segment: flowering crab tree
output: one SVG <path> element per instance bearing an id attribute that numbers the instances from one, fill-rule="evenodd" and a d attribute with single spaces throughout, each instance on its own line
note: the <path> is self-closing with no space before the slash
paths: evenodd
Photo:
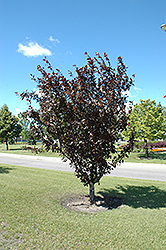
<path id="1" fill-rule="evenodd" d="M 30 75 L 37 84 L 38 91 L 30 92 L 26 91 L 19 94 L 22 99 L 26 99 L 29 104 L 28 110 L 23 115 L 31 119 L 31 130 L 35 136 L 40 136 L 46 149 L 49 150 L 57 138 L 60 146 L 60 152 L 64 159 L 68 158 L 71 167 L 75 168 L 75 174 L 81 181 L 85 185 L 89 185 L 90 195 L 90 204 L 95 204 L 94 184 L 99 182 L 102 176 L 109 173 L 115 168 L 117 164 L 122 162 L 124 157 L 131 151 L 132 146 L 133 136 L 129 140 L 127 145 L 119 153 L 115 146 L 119 136 L 126 127 L 129 115 L 126 110 L 127 98 L 125 94 L 133 84 L 133 78 L 127 76 L 127 69 L 120 56 L 117 59 L 117 68 L 116 70 L 111 67 L 110 60 L 105 52 L 103 57 L 96 53 L 96 57 L 92 58 L 86 53 L 87 59 L 87 64 L 79 68 L 74 64 L 76 73 L 74 77 L 71 71 L 69 71 L 69 80 L 57 69 L 54 71 L 51 65 L 46 58 L 42 59 L 46 62 L 47 71 L 44 67 L 38 66 L 37 69 L 41 74 L 41 78 Z M 35 99 L 39 106 L 39 109 L 34 109 L 32 103 Z M 112 159 L 108 163 L 108 158 Z"/>

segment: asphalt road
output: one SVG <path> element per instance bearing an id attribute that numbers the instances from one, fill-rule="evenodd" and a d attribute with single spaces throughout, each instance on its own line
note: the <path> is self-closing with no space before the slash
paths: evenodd
<path id="1" fill-rule="evenodd" d="M 162 164 L 130 163 L 122 163 L 121 165 L 117 166 L 117 168 L 113 170 L 109 176 L 123 177 L 128 178 L 133 178 L 142 179 L 153 180 L 166 181 L 166 164 Z M 3 153 L 0 153 L 0 163 L 1 163 L 20 166 L 32 167 L 39 168 L 57 170 L 74 172 L 74 170 L 69 166 L 69 162 L 64 162 L 59 158 L 47 157 L 35 156 L 19 155 Z"/>

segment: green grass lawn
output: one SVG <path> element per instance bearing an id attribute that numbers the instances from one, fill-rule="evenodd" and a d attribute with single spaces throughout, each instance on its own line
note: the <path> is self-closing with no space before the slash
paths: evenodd
<path id="1" fill-rule="evenodd" d="M 22 249 L 26 250 L 39 249 L 80 249 L 99 249 L 140 250 L 165 249 L 166 243 L 166 182 L 130 179 L 110 177 L 103 177 L 101 181 L 101 185 L 96 185 L 96 193 L 109 194 L 117 196 L 122 198 L 125 204 L 120 208 L 113 209 L 106 212 L 100 212 L 91 214 L 71 211 L 61 206 L 63 197 L 88 193 L 88 188 L 83 186 L 73 173 L 13 166 L 9 165 L 0 164 L 0 249 Z"/>
<path id="2" fill-rule="evenodd" d="M 162 164 L 166 164 L 166 152 L 157 152 L 153 153 L 150 153 L 149 155 L 149 159 L 145 159 L 145 154 L 143 153 L 131 153 L 128 158 L 125 159 L 125 162 L 134 162 L 147 163 Z M 7 152 L 5 144 L 0 144 L 0 153 L 10 153 L 14 154 L 31 155 L 36 155 L 30 151 L 26 150 L 22 150 L 22 146 L 25 144 L 21 144 L 20 143 L 13 145 L 9 145 L 9 149 Z M 60 157 L 58 153 L 52 153 L 50 150 L 49 152 L 45 152 L 37 154 L 40 156 L 53 157 Z M 40 145 L 35 146 L 38 147 L 40 147 Z"/>
<path id="3" fill-rule="evenodd" d="M 0 144 L 0 153 L 8 153 L 13 154 L 30 155 L 35 155 L 35 153 L 31 152 L 31 150 L 27 151 L 29 150 L 22 150 L 22 146 L 25 146 L 25 144 L 18 143 L 16 144 L 9 145 L 9 149 L 10 150 L 6 151 L 6 145 L 4 144 Z M 46 152 L 47 151 L 40 153 L 38 153 L 38 155 L 48 157 L 60 157 L 58 153 L 52 153 L 52 151 Z M 38 143 L 35 147 L 40 147 L 42 146 Z M 35 146 L 30 145 L 26 145 L 28 148 L 28 146 L 33 147 Z"/>
<path id="4" fill-rule="evenodd" d="M 147 158 L 146 160 L 145 155 L 142 151 L 142 153 L 134 153 L 134 152 L 130 154 L 129 158 L 126 158 L 125 161 L 126 162 L 146 163 L 161 164 L 166 164 L 166 152 L 159 152 L 151 153 L 150 151 L 149 156 L 148 160 Z"/>

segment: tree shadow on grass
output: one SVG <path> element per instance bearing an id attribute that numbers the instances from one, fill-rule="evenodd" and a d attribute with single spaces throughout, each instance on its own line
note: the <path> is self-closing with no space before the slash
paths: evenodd
<path id="1" fill-rule="evenodd" d="M 106 197 L 111 196 L 121 197 L 123 201 L 124 204 L 134 208 L 147 208 L 151 209 L 164 208 L 166 207 L 166 191 L 165 191 L 154 186 L 145 186 L 147 187 L 139 186 L 132 186 L 128 185 L 124 186 L 119 185 L 114 189 L 102 189 L 104 190 L 97 193 L 99 194 L 106 198 Z"/>
<path id="2" fill-rule="evenodd" d="M 4 166 L 0 166 L 0 174 L 8 174 L 10 171 L 14 169 L 14 168 Z"/>
<path id="3" fill-rule="evenodd" d="M 10 148 L 9 151 L 22 151 L 22 148 Z"/>

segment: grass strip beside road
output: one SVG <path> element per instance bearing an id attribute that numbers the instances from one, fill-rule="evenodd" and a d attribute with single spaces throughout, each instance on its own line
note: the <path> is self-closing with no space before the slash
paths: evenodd
<path id="1" fill-rule="evenodd" d="M 22 155 L 36 155 L 35 153 L 34 153 L 30 150 L 24 150 L 23 151 L 22 146 L 26 146 L 23 144 L 17 143 L 19 144 L 15 144 L 9 145 L 9 149 L 7 152 L 5 144 L 0 144 L 0 153 L 19 154 Z M 51 151 L 48 152 L 44 151 L 46 152 L 38 153 L 37 155 L 46 157 L 60 157 L 58 153 L 54 153 Z M 27 145 L 27 147 L 30 146 L 30 147 L 34 147 L 35 146 L 29 145 Z M 41 147 L 41 145 L 36 145 L 35 147 Z"/>
<path id="2" fill-rule="evenodd" d="M 96 185 L 96 193 L 108 194 L 115 196 L 122 197 L 125 204 L 120 208 L 115 209 L 103 212 L 88 214 L 79 212 L 75 212 L 62 207 L 61 203 L 64 197 L 88 193 L 88 188 L 83 186 L 73 173 L 31 168 L 0 164 L 0 209 L 1 213 L 0 222 L 0 249 L 7 249 L 80 249 L 115 249 L 124 250 L 164 249 L 166 244 L 166 227 L 165 223 L 166 205 L 166 182 L 151 181 L 110 177 L 103 177 L 100 186 Z"/>
<path id="3" fill-rule="evenodd" d="M 145 158 L 145 154 L 143 153 L 138 153 L 132 152 L 129 156 L 129 158 L 125 158 L 125 162 L 145 163 L 162 164 L 166 164 L 166 152 L 150 152 L 149 154 L 149 158 L 147 159 Z M 22 150 L 22 148 L 23 144 L 18 144 L 12 145 L 9 146 L 9 150 L 7 151 L 6 152 L 5 144 L 0 144 L 0 153 L 21 154 L 19 155 L 36 155 L 30 150 Z M 49 157 L 59 157 L 61 156 L 57 153 L 52 153 L 50 150 L 49 152 L 45 152 L 37 154 L 40 156 Z M 38 145 L 37 146 L 38 148 Z"/>

